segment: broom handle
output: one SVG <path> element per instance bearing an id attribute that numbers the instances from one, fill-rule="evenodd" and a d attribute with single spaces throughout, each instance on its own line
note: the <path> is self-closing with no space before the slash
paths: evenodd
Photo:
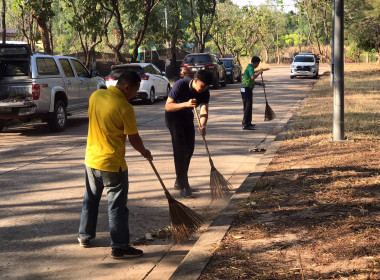
<path id="1" fill-rule="evenodd" d="M 204 135 L 202 135 L 203 140 L 206 148 L 207 153 L 209 157 L 210 162 L 211 161 L 211 157 L 208 147 L 206 140 Z M 194 110 L 196 117 L 196 118 L 198 122 L 199 128 L 201 127 L 200 119 L 196 108 L 194 106 Z"/>
<path id="2" fill-rule="evenodd" d="M 266 93 L 265 90 L 265 86 L 263 86 L 264 93 L 266 101 L 267 101 Z M 261 72 L 261 77 L 262 83 L 264 83 L 263 78 L 263 76 Z"/>
<path id="3" fill-rule="evenodd" d="M 150 160 L 148 160 L 153 170 L 161 184 L 162 188 L 164 189 L 165 193 L 168 193 L 168 191 L 163 182 L 159 174 L 152 161 Z"/>

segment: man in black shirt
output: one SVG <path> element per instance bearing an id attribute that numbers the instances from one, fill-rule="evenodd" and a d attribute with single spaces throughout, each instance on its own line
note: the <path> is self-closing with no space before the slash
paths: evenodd
<path id="1" fill-rule="evenodd" d="M 166 124 L 171 134 L 173 148 L 174 160 L 176 172 L 176 179 L 175 188 L 180 190 L 181 197 L 193 197 L 193 190 L 190 186 L 188 180 L 188 170 L 191 158 L 193 154 L 195 140 L 194 117 L 193 108 L 200 106 L 200 120 L 201 126 L 199 129 L 200 135 L 206 135 L 206 125 L 208 117 L 208 106 L 210 95 L 208 87 L 212 82 L 212 76 L 210 72 L 206 70 L 200 70 L 195 74 L 194 79 L 187 78 L 179 80 L 174 84 L 172 89 L 169 94 L 165 107 L 165 118 Z"/>

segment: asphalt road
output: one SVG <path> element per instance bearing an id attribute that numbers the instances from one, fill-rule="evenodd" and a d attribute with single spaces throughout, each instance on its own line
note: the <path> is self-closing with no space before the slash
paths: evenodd
<path id="1" fill-rule="evenodd" d="M 206 217 L 205 227 L 193 239 L 182 245 L 174 244 L 172 240 L 156 239 L 138 247 L 144 250 L 144 257 L 132 260 L 113 260 L 110 255 L 106 201 L 104 196 L 100 206 L 97 236 L 89 249 L 80 248 L 76 240 L 84 187 L 84 159 L 87 131 L 86 111 L 80 116 L 70 117 L 67 129 L 59 133 L 51 133 L 45 124 L 37 122 L 6 128 L 0 136 L 0 279 L 167 279 L 182 260 L 195 240 L 213 218 L 228 202 L 228 197 L 211 203 L 209 188 L 210 167 L 202 138 L 196 135 L 196 147 L 190 169 L 190 184 L 200 190 L 195 199 L 183 199 L 172 189 L 175 180 L 170 135 L 164 123 L 164 101 L 158 101 L 154 105 L 134 104 L 140 134 L 145 144 L 153 154 L 156 167 L 166 185 L 174 197 Z M 211 90 L 210 113 L 206 138 L 215 166 L 236 189 L 254 168 L 263 153 L 248 153 L 249 149 L 259 146 L 265 148 L 287 121 L 316 80 L 310 79 L 299 79 L 289 80 L 289 67 L 275 67 L 264 73 L 268 102 L 278 117 L 270 122 L 264 122 L 265 101 L 262 87 L 254 88 L 253 122 L 258 126 L 256 131 L 245 131 L 241 130 L 242 104 L 239 88 L 241 83 L 228 84 L 226 88 Z M 170 225 L 167 201 L 160 185 L 149 164 L 127 144 L 126 160 L 129 167 L 130 190 L 128 204 L 130 211 L 130 228 L 132 241 Z"/>

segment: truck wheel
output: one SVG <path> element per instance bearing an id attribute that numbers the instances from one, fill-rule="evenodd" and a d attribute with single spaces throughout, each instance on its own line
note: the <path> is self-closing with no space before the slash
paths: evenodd
<path id="1" fill-rule="evenodd" d="M 214 80 L 213 87 L 214 89 L 218 89 L 219 87 L 219 76 L 217 75 Z"/>
<path id="2" fill-rule="evenodd" d="M 226 78 L 226 73 L 224 73 L 223 83 L 222 81 L 221 85 L 222 87 L 226 87 L 227 81 L 226 82 L 227 76 Z"/>
<path id="3" fill-rule="evenodd" d="M 0 121 L 0 131 L 1 133 L 4 128 L 5 126 L 5 121 Z"/>
<path id="4" fill-rule="evenodd" d="M 48 121 L 48 125 L 50 129 L 57 132 L 62 131 L 66 128 L 67 122 L 67 114 L 66 107 L 65 103 L 61 100 L 57 100 L 54 107 L 54 112 L 50 113 L 49 114 Z"/>

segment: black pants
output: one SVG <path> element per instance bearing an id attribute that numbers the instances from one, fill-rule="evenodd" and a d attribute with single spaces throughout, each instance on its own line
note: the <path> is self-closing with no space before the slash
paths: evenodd
<path id="1" fill-rule="evenodd" d="M 174 159 L 175 168 L 176 174 L 176 181 L 181 188 L 189 187 L 188 176 L 188 171 L 190 163 L 194 150 L 195 137 L 194 120 L 193 122 L 194 117 L 192 111 L 187 109 L 175 112 L 165 112 L 165 117 L 166 125 L 170 132 L 172 140 Z"/>
<path id="2" fill-rule="evenodd" d="M 243 102 L 243 109 L 244 113 L 242 123 L 243 126 L 250 126 L 252 121 L 252 104 L 253 94 L 252 89 L 248 87 L 248 89 L 246 86 L 245 91 L 246 92 L 241 92 L 241 94 Z"/>

